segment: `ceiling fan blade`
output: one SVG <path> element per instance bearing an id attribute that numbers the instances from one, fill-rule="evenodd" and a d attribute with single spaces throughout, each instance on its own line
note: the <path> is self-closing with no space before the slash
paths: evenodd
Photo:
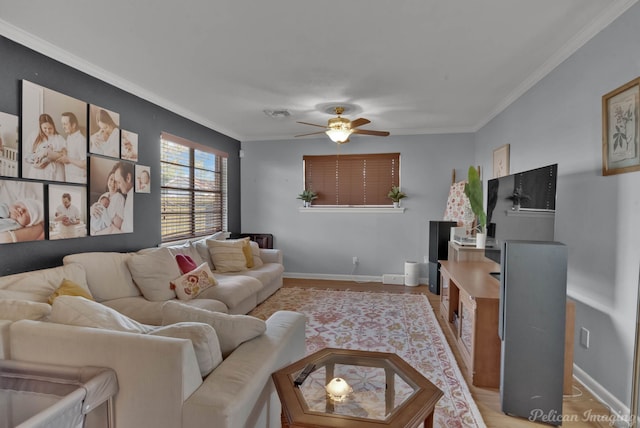
<path id="1" fill-rule="evenodd" d="M 352 121 L 351 122 L 351 127 L 352 129 L 357 127 L 365 125 L 371 122 L 370 121 L 370 120 L 363 118 L 359 118 Z"/>
<path id="2" fill-rule="evenodd" d="M 387 131 L 364 130 L 360 129 L 356 129 L 352 131 L 355 134 L 371 135 L 376 136 L 381 136 L 385 137 L 391 134 Z"/>
<path id="3" fill-rule="evenodd" d="M 293 136 L 295 137 L 300 137 L 312 135 L 321 134 L 326 133 L 323 131 L 319 131 L 317 132 L 303 134 Z"/>
<path id="4" fill-rule="evenodd" d="M 298 123 L 313 126 L 325 128 L 326 130 L 327 126 L 325 125 L 319 125 L 311 123 L 298 121 L 296 122 Z"/>

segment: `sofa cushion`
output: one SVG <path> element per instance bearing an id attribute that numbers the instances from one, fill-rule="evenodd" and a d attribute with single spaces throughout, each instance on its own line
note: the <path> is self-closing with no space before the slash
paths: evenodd
<path id="1" fill-rule="evenodd" d="M 50 321 L 61 324 L 112 330 L 135 333 L 146 333 L 151 331 L 152 327 L 140 323 L 102 304 L 76 296 L 58 296 L 53 303 L 50 317 Z"/>
<path id="2" fill-rule="evenodd" d="M 207 246 L 216 271 L 221 273 L 242 271 L 247 269 L 247 261 L 243 249 L 245 245 L 245 240 L 229 240 L 225 241 L 207 240 Z"/>
<path id="3" fill-rule="evenodd" d="M 48 300 L 48 304 L 51 305 L 55 299 L 59 296 L 63 295 L 78 296 L 83 297 L 89 300 L 94 300 L 89 291 L 82 287 L 78 284 L 71 280 L 64 278 L 59 287 L 49 296 Z"/>
<path id="4" fill-rule="evenodd" d="M 196 267 L 207 260 L 203 260 L 196 248 L 194 242 L 188 241 L 180 245 L 171 245 L 166 247 L 174 257 L 178 255 L 183 255 L 191 257 L 196 264 Z"/>
<path id="5" fill-rule="evenodd" d="M 125 297 L 132 297 L 141 295 L 140 291 L 134 283 L 128 268 L 125 262 L 133 255 L 129 253 L 105 252 L 88 252 L 68 255 L 63 258 L 64 265 L 76 263 L 83 266 L 86 273 L 86 282 L 94 299 L 99 302 Z M 69 276 L 69 279 L 75 280 Z"/>
<path id="6" fill-rule="evenodd" d="M 181 322 L 165 326 L 159 327 L 148 333 L 150 335 L 187 339 L 191 341 L 196 355 L 201 375 L 204 378 L 223 361 L 219 343 L 216 332 L 210 325 L 202 323 L 186 322 Z"/>
<path id="7" fill-rule="evenodd" d="M 218 240 L 223 241 L 227 239 L 230 234 L 228 232 L 220 231 L 208 236 L 200 239 L 192 243 L 202 260 L 208 262 L 209 266 L 214 271 L 215 267 L 211 259 L 207 243 L 208 240 Z"/>
<path id="8" fill-rule="evenodd" d="M 49 268 L 26 272 L 0 277 L 0 298 L 11 298 L 35 301 L 39 302 L 46 303 L 50 295 L 58 288 L 62 281 L 66 278 L 73 281 L 88 291 L 85 269 L 79 265 L 72 266 L 60 266 L 53 268 Z"/>
<path id="9" fill-rule="evenodd" d="M 153 301 L 165 301 L 176 297 L 175 291 L 171 287 L 171 281 L 181 276 L 178 265 L 168 249 L 164 247 L 153 248 L 153 251 L 146 250 L 145 252 L 132 255 L 126 262 L 135 283 L 139 288 L 146 299 Z"/>
<path id="10" fill-rule="evenodd" d="M 33 320 L 40 320 L 50 315 L 51 311 L 51 307 L 49 304 L 25 300 L 5 299 L 0 299 L 0 319 L 15 321 L 24 319 Z"/>
<path id="11" fill-rule="evenodd" d="M 163 306 L 163 325 L 173 324 L 179 322 L 202 322 L 210 325 L 215 329 L 220 345 L 222 356 L 226 358 L 239 345 L 264 333 L 266 329 L 266 325 L 264 321 L 255 317 L 244 315 L 231 315 L 217 312 L 213 312 L 198 308 L 188 306 L 176 301 L 168 301 Z"/>
<path id="12" fill-rule="evenodd" d="M 207 263 L 204 262 L 194 270 L 193 270 L 184 274 L 175 280 L 170 282 L 171 287 L 173 288 L 178 298 L 182 300 L 189 300 L 195 298 L 203 291 L 210 287 L 215 286 L 217 282 Z"/>
<path id="13" fill-rule="evenodd" d="M 199 295 L 198 299 L 212 299 L 221 301 L 233 312 L 231 309 L 236 307 L 252 297 L 255 298 L 254 307 L 257 302 L 257 294 L 263 289 L 263 284 L 255 278 L 239 273 L 232 273 L 222 274 L 214 272 L 218 284 L 205 290 Z"/>

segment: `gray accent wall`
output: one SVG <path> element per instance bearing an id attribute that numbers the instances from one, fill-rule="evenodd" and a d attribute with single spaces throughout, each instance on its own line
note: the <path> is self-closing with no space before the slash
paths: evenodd
<path id="1" fill-rule="evenodd" d="M 243 142 L 242 175 L 242 219 L 243 233 L 273 233 L 276 247 L 283 250 L 285 270 L 288 274 L 331 277 L 343 275 L 370 276 L 404 273 L 404 261 L 415 261 L 421 264 L 421 277 L 428 277 L 427 266 L 423 261 L 428 254 L 428 225 L 430 220 L 439 220 L 443 218 L 451 182 L 452 170 L 456 168 L 459 179 L 465 179 L 468 167 L 474 163 L 473 134 L 450 134 L 446 135 L 390 136 L 385 138 L 352 136 L 350 143 L 338 147 L 327 138 L 304 138 L 281 141 Z M 372 213 L 300 212 L 301 201 L 295 198 L 303 189 L 303 155 L 342 154 L 400 152 L 400 181 L 402 190 L 409 196 L 401 202 L 406 211 L 400 214 Z M 352 261 L 353 256 L 359 257 L 359 264 L 354 268 Z"/>
<path id="2" fill-rule="evenodd" d="M 605 177 L 601 175 L 602 160 L 601 99 L 603 95 L 640 75 L 640 57 L 638 53 L 640 34 L 640 4 L 636 4 L 577 51 L 526 93 L 475 134 L 476 162 L 486 169 L 492 167 L 492 150 L 504 144 L 510 144 L 512 173 L 558 162 L 558 178 L 555 232 L 555 239 L 568 245 L 568 294 L 576 303 L 575 365 L 583 380 L 611 405 L 614 412 L 625 412 L 624 406 L 630 406 L 632 367 L 640 261 L 640 227 L 638 222 L 640 203 L 640 172 Z M 590 330 L 590 344 L 588 348 L 579 343 L 581 327 Z"/>
<path id="3" fill-rule="evenodd" d="M 139 164 L 151 167 L 151 178 L 152 194 L 135 194 L 135 214 L 134 233 L 49 241 L 39 241 L 0 245 L 0 275 L 2 275 L 60 265 L 64 256 L 71 253 L 93 251 L 132 251 L 142 248 L 158 245 L 161 239 L 160 220 L 160 134 L 164 131 L 229 153 L 228 167 L 229 211 L 229 230 L 240 230 L 240 164 L 238 154 L 240 142 L 178 115 L 7 39 L 0 36 L 0 111 L 21 116 L 21 81 L 24 79 L 91 104 L 95 104 L 119 113 L 122 128 L 139 134 Z"/>

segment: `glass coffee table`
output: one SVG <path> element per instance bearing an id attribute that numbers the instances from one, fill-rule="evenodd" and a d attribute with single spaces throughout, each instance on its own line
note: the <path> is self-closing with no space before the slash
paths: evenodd
<path id="1" fill-rule="evenodd" d="M 348 420 L 348 427 L 416 427 L 421 426 L 432 427 L 434 407 L 443 394 L 438 388 L 396 354 L 379 352 L 325 348 L 275 372 L 272 376 L 282 404 L 283 422 L 291 427 L 345 427 Z M 305 369 L 309 372 L 307 376 L 300 376 Z"/>

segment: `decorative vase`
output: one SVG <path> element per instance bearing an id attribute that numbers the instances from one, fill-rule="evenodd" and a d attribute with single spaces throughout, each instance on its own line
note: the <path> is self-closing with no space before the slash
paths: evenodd
<path id="1" fill-rule="evenodd" d="M 480 248 L 483 249 L 485 248 L 486 240 L 486 233 L 476 233 L 476 248 Z"/>
<path id="2" fill-rule="evenodd" d="M 304 201 L 304 207 L 307 208 L 311 206 L 311 201 Z"/>
<path id="3" fill-rule="evenodd" d="M 399 208 L 400 206 L 400 201 L 394 201 L 393 203 L 393 207 L 395 208 Z"/>

